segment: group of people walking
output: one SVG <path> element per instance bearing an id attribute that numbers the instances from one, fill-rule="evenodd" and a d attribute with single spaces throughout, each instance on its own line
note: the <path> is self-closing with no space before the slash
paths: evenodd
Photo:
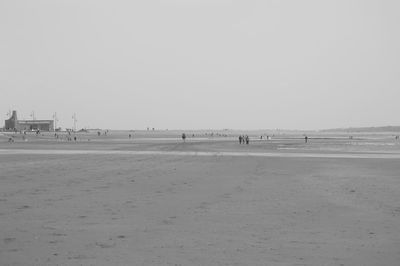
<path id="1" fill-rule="evenodd" d="M 249 142 L 249 136 L 247 135 L 240 135 L 239 138 L 239 143 L 242 144 L 247 144 L 248 146 Z"/>

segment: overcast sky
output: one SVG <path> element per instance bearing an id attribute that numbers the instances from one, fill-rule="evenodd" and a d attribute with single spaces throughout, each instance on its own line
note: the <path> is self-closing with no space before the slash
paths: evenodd
<path id="1" fill-rule="evenodd" d="M 269 129 L 313 129 L 360 126 L 400 125 L 400 0 L 378 0 L 305 0 L 301 1 L 269 0 L 252 1 L 218 0 L 151 0 L 135 1 L 65 0 L 33 1 L 0 0 L 0 111 L 4 121 L 8 110 L 17 110 L 20 119 L 29 119 L 33 110 L 37 119 L 51 119 L 54 112 L 58 114 L 60 127 L 72 127 L 72 114 L 76 113 L 79 128 L 142 129 L 150 126 L 159 129 Z"/>

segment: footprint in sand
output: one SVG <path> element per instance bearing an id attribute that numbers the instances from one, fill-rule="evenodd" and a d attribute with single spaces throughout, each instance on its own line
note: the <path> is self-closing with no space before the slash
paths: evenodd
<path id="1" fill-rule="evenodd" d="M 168 217 L 168 219 L 166 219 L 162 220 L 162 224 L 168 225 L 172 225 L 173 224 L 173 220 L 177 218 L 176 216 L 170 216 L 172 217 Z"/>
<path id="2" fill-rule="evenodd" d="M 15 241 L 17 239 L 12 237 L 6 237 L 8 238 L 4 238 L 3 241 L 5 244 L 9 244 Z"/>
<path id="3" fill-rule="evenodd" d="M 50 234 L 53 236 L 58 236 L 56 237 L 62 236 L 66 236 L 66 234 L 65 233 L 61 233 L 55 232 Z"/>
<path id="4" fill-rule="evenodd" d="M 237 186 L 236 188 L 235 186 L 235 192 L 243 192 L 244 190 L 241 186 Z"/>
<path id="5" fill-rule="evenodd" d="M 224 198 L 231 198 L 231 194 L 230 193 L 226 193 L 221 196 Z"/>
<path id="6" fill-rule="evenodd" d="M 195 213 L 200 212 L 200 211 L 203 212 L 207 212 L 209 210 L 209 206 L 212 204 L 208 202 L 201 202 L 199 206 L 198 204 L 198 206 L 193 209 L 195 209 Z"/>
<path id="7" fill-rule="evenodd" d="M 102 242 L 96 242 L 95 245 L 100 247 L 103 248 L 112 248 L 116 246 L 116 243 L 110 243 L 110 244 Z"/>
<path id="8" fill-rule="evenodd" d="M 167 225 L 172 225 L 173 223 L 171 220 L 165 219 L 163 221 L 162 219 L 162 224 Z"/>
<path id="9" fill-rule="evenodd" d="M 15 208 L 18 210 L 25 210 L 30 208 L 32 207 L 28 205 L 24 205 L 19 207 Z"/>

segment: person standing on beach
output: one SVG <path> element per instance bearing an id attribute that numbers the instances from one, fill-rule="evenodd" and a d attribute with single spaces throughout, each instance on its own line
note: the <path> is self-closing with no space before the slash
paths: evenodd
<path id="1" fill-rule="evenodd" d="M 185 141 L 186 137 L 185 133 L 182 133 L 182 139 L 184 143 Z"/>
<path id="2" fill-rule="evenodd" d="M 239 143 L 242 144 L 242 136 L 240 134 L 239 139 Z"/>
<path id="3" fill-rule="evenodd" d="M 249 137 L 250 136 L 246 135 L 245 139 L 246 141 L 247 146 L 249 143 Z"/>
<path id="4" fill-rule="evenodd" d="M 305 136 L 305 143 L 309 142 L 308 141 L 308 136 Z"/>

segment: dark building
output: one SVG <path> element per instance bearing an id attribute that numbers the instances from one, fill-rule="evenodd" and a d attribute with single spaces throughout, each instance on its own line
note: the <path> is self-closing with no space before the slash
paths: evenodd
<path id="1" fill-rule="evenodd" d="M 9 119 L 5 120 L 5 130 L 27 131 L 31 130 L 50 131 L 54 131 L 54 121 L 52 120 L 18 120 L 16 111 L 13 111 L 12 115 Z"/>

